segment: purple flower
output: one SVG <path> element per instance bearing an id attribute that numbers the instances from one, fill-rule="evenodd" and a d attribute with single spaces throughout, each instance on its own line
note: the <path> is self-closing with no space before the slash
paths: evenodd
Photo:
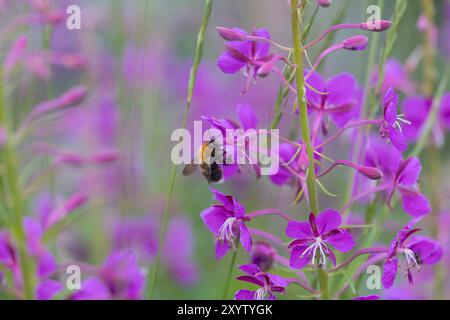
<path id="1" fill-rule="evenodd" d="M 422 219 L 420 217 L 414 219 L 404 226 L 392 242 L 384 264 L 382 280 L 383 287 L 387 289 L 393 285 L 398 269 L 399 262 L 398 257 L 399 254 L 405 254 L 406 262 L 405 269 L 410 285 L 413 281 L 411 269 L 415 268 L 419 271 L 422 264 L 426 264 L 430 265 L 438 262 L 441 258 L 443 254 L 442 247 L 433 239 L 426 237 L 416 237 L 407 243 L 406 240 L 421 229 L 413 229 L 414 225 Z"/>
<path id="2" fill-rule="evenodd" d="M 245 223 L 251 220 L 245 214 L 245 209 L 243 205 L 238 202 L 235 198 L 229 195 L 225 195 L 218 191 L 213 189 L 211 189 L 215 196 L 214 198 L 222 204 L 218 205 L 214 205 L 206 209 L 201 213 L 201 217 L 206 227 L 212 232 L 216 239 L 215 250 L 217 259 L 220 259 L 228 252 L 230 248 L 235 249 L 238 240 L 240 240 L 243 248 L 248 252 L 250 252 L 252 247 L 252 240 L 250 232 Z"/>
<path id="3" fill-rule="evenodd" d="M 430 212 L 431 208 L 428 200 L 418 189 L 417 184 L 421 170 L 420 160 L 414 157 L 410 157 L 404 160 L 399 151 L 391 146 L 381 143 L 379 139 L 373 138 L 369 140 L 368 149 L 366 153 L 366 165 L 379 168 L 383 173 L 383 177 L 380 184 L 385 185 L 388 193 L 387 202 L 389 206 L 395 191 L 399 191 L 402 202 L 403 209 L 412 216 L 421 216 Z"/>
<path id="4" fill-rule="evenodd" d="M 289 284 L 287 280 L 280 276 L 267 273 L 262 271 L 254 264 L 250 264 L 248 265 L 242 265 L 238 268 L 243 271 L 247 275 L 239 276 L 235 279 L 247 282 L 259 286 L 259 289 L 255 290 L 240 290 L 236 292 L 235 297 L 236 300 L 276 300 L 274 293 L 280 293 L 285 294 L 286 290 L 285 289 Z"/>
<path id="5" fill-rule="evenodd" d="M 355 244 L 353 237 L 346 231 L 338 227 L 342 224 L 340 213 L 332 209 L 327 209 L 321 213 L 316 217 L 312 212 L 309 216 L 309 222 L 303 222 L 289 221 L 286 231 L 286 236 L 296 239 L 289 244 L 289 249 L 291 249 L 290 266 L 297 269 L 301 269 L 310 262 L 313 266 L 316 265 L 316 258 L 319 263 L 319 267 L 326 268 L 326 258 L 329 257 L 333 265 L 337 263 L 333 252 L 329 249 L 329 245 L 333 246 L 337 251 L 346 252 L 351 251 Z"/>
<path id="6" fill-rule="evenodd" d="M 397 112 L 398 97 L 392 86 L 387 91 L 384 98 L 383 105 L 384 122 L 380 130 L 380 134 L 382 138 L 389 139 L 395 147 L 401 152 L 406 151 L 408 146 L 405 138 L 403 134 L 402 129 L 400 121 L 409 125 L 412 123 L 402 118 L 403 115 L 398 115 Z"/>
<path id="7" fill-rule="evenodd" d="M 356 80 L 351 73 L 341 73 L 325 81 L 320 74 L 314 71 L 307 80 L 308 86 L 306 88 L 306 99 L 309 110 L 316 112 L 321 117 L 328 115 L 339 128 L 343 126 L 355 115 L 355 108 L 358 103 L 358 94 L 359 92 Z"/>
<path id="8" fill-rule="evenodd" d="M 235 73 L 244 68 L 244 73 L 248 80 L 247 89 L 252 81 L 256 78 L 259 68 L 272 59 L 273 55 L 269 53 L 270 48 L 270 44 L 265 42 L 245 40 L 246 41 L 227 41 L 225 45 L 226 46 L 226 50 L 219 58 L 217 62 L 218 67 L 225 73 Z M 270 33 L 265 29 L 254 29 L 251 35 L 252 36 L 270 39 Z M 236 35 L 248 36 L 247 32 L 238 28 L 230 29 Z"/>

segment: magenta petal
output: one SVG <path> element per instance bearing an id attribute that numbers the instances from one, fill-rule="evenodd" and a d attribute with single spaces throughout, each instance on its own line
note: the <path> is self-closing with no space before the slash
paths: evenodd
<path id="1" fill-rule="evenodd" d="M 264 282 L 256 278 L 256 277 L 244 275 L 245 276 L 240 276 L 236 277 L 237 280 L 246 282 L 254 284 L 261 287 L 264 287 Z"/>
<path id="2" fill-rule="evenodd" d="M 306 222 L 289 221 L 286 230 L 286 235 L 291 238 L 298 239 L 309 239 L 314 238 L 310 224 Z"/>
<path id="3" fill-rule="evenodd" d="M 346 231 L 342 231 L 342 232 L 331 235 L 326 238 L 325 241 L 330 244 L 337 250 L 343 252 L 347 252 L 352 250 L 355 245 L 355 242 L 351 234 Z"/>
<path id="4" fill-rule="evenodd" d="M 64 288 L 63 284 L 59 282 L 54 280 L 49 279 L 44 281 L 39 284 L 36 290 L 37 299 L 40 300 L 48 300 L 52 299 L 55 295 L 63 291 L 65 289 Z"/>
<path id="5" fill-rule="evenodd" d="M 296 269 L 300 269 L 307 265 L 309 261 L 308 257 L 304 256 L 305 257 L 301 257 L 302 253 L 308 248 L 305 246 L 297 246 L 292 249 L 290 256 L 290 265 L 291 267 Z"/>
<path id="6" fill-rule="evenodd" d="M 227 211 L 221 206 L 213 206 L 204 210 L 200 215 L 205 225 L 214 235 L 218 235 L 220 228 L 223 224 L 229 217 L 229 215 Z"/>
<path id="7" fill-rule="evenodd" d="M 254 295 L 255 295 L 255 291 L 245 290 L 240 290 L 236 292 L 235 296 L 235 300 L 255 300 Z"/>
<path id="8" fill-rule="evenodd" d="M 401 152 L 403 152 L 407 150 L 408 149 L 408 145 L 406 139 L 401 131 L 397 128 L 391 128 L 389 131 L 389 137 L 391 141 L 395 148 Z"/>
<path id="9" fill-rule="evenodd" d="M 356 80 L 352 74 L 346 72 L 337 75 L 327 80 L 326 85 L 326 90 L 329 94 L 327 96 L 327 103 L 331 108 L 340 106 L 351 103 L 355 101 L 356 86 L 357 84 Z"/>
<path id="10" fill-rule="evenodd" d="M 388 289 L 393 285 L 397 272 L 398 266 L 398 260 L 396 256 L 393 257 L 389 259 L 387 259 L 384 265 L 382 279 L 383 288 Z"/>
<path id="11" fill-rule="evenodd" d="M 214 194 L 214 199 L 218 201 L 223 204 L 224 207 L 229 211 L 234 211 L 235 207 L 234 200 L 232 196 L 226 195 L 215 189 L 211 188 L 210 187 L 210 191 Z"/>
<path id="12" fill-rule="evenodd" d="M 251 252 L 252 248 L 252 240 L 250 232 L 244 222 L 241 222 L 239 227 L 240 229 L 240 241 L 242 245 L 242 246 L 247 252 Z"/>
<path id="13" fill-rule="evenodd" d="M 413 185 L 418 181 L 420 173 L 422 168 L 419 159 L 415 157 L 412 157 L 407 159 L 401 163 L 401 172 L 398 178 L 398 182 L 405 185 L 410 186 L 408 185 Z"/>
<path id="14" fill-rule="evenodd" d="M 269 274 L 270 281 L 274 284 L 273 285 L 280 287 L 286 287 L 289 285 L 288 281 L 284 277 L 277 275 L 273 274 Z M 282 292 L 285 290 L 280 290 L 280 289 L 277 291 Z M 278 290 L 273 290 L 276 291 Z"/>
<path id="15" fill-rule="evenodd" d="M 439 114 L 440 122 L 444 128 L 445 127 L 448 130 L 450 130 L 450 93 L 446 93 L 442 98 L 441 102 L 441 106 Z"/>
<path id="16" fill-rule="evenodd" d="M 315 91 L 310 88 L 306 85 L 306 99 L 309 104 L 312 104 L 316 106 L 316 107 L 320 107 L 322 102 L 322 97 L 326 96 L 325 95 L 317 93 L 318 92 L 324 92 L 325 90 L 325 83 L 322 77 L 319 73 L 315 72 L 313 72 L 310 77 L 306 81 L 309 86 L 315 89 Z M 304 73 L 307 74 L 307 72 Z"/>
<path id="17" fill-rule="evenodd" d="M 397 120 L 397 105 L 392 102 L 391 103 L 387 105 L 385 110 L 384 111 L 384 120 L 386 123 L 388 127 L 392 127 Z"/>
<path id="18" fill-rule="evenodd" d="M 252 276 L 256 274 L 261 272 L 261 271 L 256 264 L 246 264 L 248 265 L 243 265 L 239 266 L 239 269 L 245 273 Z"/>
<path id="19" fill-rule="evenodd" d="M 218 67 L 225 73 L 235 73 L 241 69 L 241 68 L 245 67 L 246 63 L 239 60 L 230 55 L 228 51 L 225 51 L 219 58 L 217 62 Z"/>
<path id="20" fill-rule="evenodd" d="M 439 243 L 432 239 L 427 237 L 417 237 L 413 242 L 409 244 L 408 248 L 412 250 L 416 255 L 420 257 L 421 263 L 430 265 L 437 263 L 441 259 L 443 254 L 443 250 Z"/>
<path id="21" fill-rule="evenodd" d="M 266 57 L 269 53 L 270 48 L 270 44 L 265 42 L 259 41 L 254 43 L 255 48 L 254 53 L 254 59 L 257 60 Z M 260 28 L 262 29 L 256 29 L 253 31 L 253 35 L 256 36 L 264 38 L 270 39 L 270 34 L 267 29 L 266 29 Z"/>
<path id="22" fill-rule="evenodd" d="M 327 209 L 322 212 L 316 217 L 316 224 L 318 228 L 319 233 L 322 235 L 328 233 L 333 230 L 339 227 L 342 223 L 341 216 L 338 211 L 331 209 Z"/>
<path id="23" fill-rule="evenodd" d="M 219 259 L 223 258 L 226 255 L 230 248 L 229 243 L 225 241 L 221 241 L 217 240 L 215 244 L 215 248 L 216 258 Z"/>
<path id="24" fill-rule="evenodd" d="M 57 265 L 53 256 L 50 252 L 45 252 L 40 255 L 38 259 L 38 275 L 41 277 L 48 277 L 55 273 L 57 269 Z"/>
<path id="25" fill-rule="evenodd" d="M 383 105 L 386 109 L 389 105 L 393 105 L 396 107 L 398 103 L 398 96 L 395 91 L 393 86 L 392 88 L 392 86 L 386 91 L 383 102 Z"/>
<path id="26" fill-rule="evenodd" d="M 237 112 L 240 122 L 241 123 L 244 130 L 253 129 L 255 129 L 257 125 L 258 119 L 256 115 L 253 110 L 249 104 L 239 104 L 237 107 Z"/>
<path id="27" fill-rule="evenodd" d="M 421 216 L 428 214 L 431 210 L 431 206 L 427 198 L 423 194 L 401 188 L 400 191 L 402 199 L 402 206 L 405 211 L 411 215 L 416 217 Z"/>

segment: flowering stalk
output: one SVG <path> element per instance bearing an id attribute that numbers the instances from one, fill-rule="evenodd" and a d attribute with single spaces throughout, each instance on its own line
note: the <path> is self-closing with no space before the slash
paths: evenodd
<path id="1" fill-rule="evenodd" d="M 6 129 L 6 141 L 3 150 L 3 160 L 5 168 L 4 182 L 6 186 L 9 197 L 9 202 L 11 210 L 11 227 L 17 243 L 21 265 L 21 269 L 23 285 L 23 295 L 25 299 L 33 299 L 34 295 L 33 265 L 26 251 L 26 237 L 24 229 L 22 216 L 25 211 L 23 204 L 24 202 L 20 188 L 19 181 L 19 177 L 17 165 L 18 158 L 16 152 L 16 148 L 14 144 L 14 139 L 11 139 L 9 121 L 7 121 L 4 92 L 3 79 L 3 73 L 0 67 L 0 126 Z"/>
<path id="2" fill-rule="evenodd" d="M 314 150 L 311 143 L 311 139 L 307 107 L 305 97 L 305 85 L 303 61 L 302 62 L 303 51 L 301 46 L 302 42 L 302 35 L 299 17 L 297 10 L 298 5 L 297 0 L 291 0 L 291 14 L 292 32 L 294 47 L 294 63 L 297 67 L 296 72 L 297 99 L 299 110 L 300 126 L 302 133 L 302 139 L 305 143 L 308 156 L 308 168 L 307 179 L 309 203 L 311 211 L 315 214 L 318 214 L 319 210 L 318 200 L 315 179 Z M 319 279 L 322 299 L 329 299 L 327 273 L 323 270 L 319 268 Z"/>
<path id="3" fill-rule="evenodd" d="M 291 12 L 292 32 L 294 47 L 293 54 L 294 52 L 294 63 L 297 67 L 296 72 L 297 99 L 300 115 L 300 124 L 302 135 L 302 139 L 305 143 L 309 161 L 308 168 L 307 182 L 309 198 L 309 204 L 312 212 L 317 214 L 319 210 L 317 193 L 316 189 L 314 167 L 314 150 L 311 145 L 308 113 L 305 98 L 305 91 L 304 68 L 302 59 L 303 51 L 301 47 L 302 37 L 300 23 L 297 8 L 298 5 L 297 0 L 293 0 L 291 3 Z"/>
<path id="4" fill-rule="evenodd" d="M 188 83 L 188 91 L 185 108 L 181 125 L 181 128 L 185 128 L 188 114 L 191 104 L 194 89 L 197 77 L 197 72 L 203 53 L 204 43 L 206 30 L 212 9 L 213 0 L 205 0 L 205 4 L 201 26 L 197 38 L 196 50 L 192 66 Z M 161 253 L 163 246 L 168 223 L 169 213 L 174 189 L 177 170 L 177 166 L 173 164 L 169 181 L 168 198 L 163 214 L 157 253 L 152 275 L 149 279 L 151 281 L 149 289 L 149 298 L 153 298 L 161 257 Z"/>

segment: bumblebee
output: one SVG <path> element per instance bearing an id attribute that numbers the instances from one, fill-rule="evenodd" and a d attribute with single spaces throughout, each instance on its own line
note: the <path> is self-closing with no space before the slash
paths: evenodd
<path id="1" fill-rule="evenodd" d="M 223 173 L 222 169 L 220 165 L 216 163 L 216 156 L 223 157 L 224 152 L 219 144 L 217 143 L 215 138 L 211 138 L 208 142 L 203 143 L 199 150 L 197 154 L 197 159 L 193 159 L 191 163 L 185 166 L 183 170 L 183 176 L 189 176 L 195 173 L 199 167 L 203 176 L 204 176 L 208 183 L 218 183 L 222 182 L 223 178 Z"/>

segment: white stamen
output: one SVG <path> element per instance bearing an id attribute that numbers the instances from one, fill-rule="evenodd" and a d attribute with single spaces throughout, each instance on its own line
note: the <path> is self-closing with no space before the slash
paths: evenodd
<path id="1" fill-rule="evenodd" d="M 326 266 L 326 258 L 329 252 L 329 251 L 326 245 L 323 241 L 321 237 L 320 236 L 314 239 L 316 240 L 309 246 L 304 250 L 300 257 L 302 258 L 306 256 L 311 258 L 311 251 L 312 253 L 311 263 L 314 267 L 316 260 L 316 252 L 318 251 L 320 256 L 319 257 L 319 267 L 325 268 Z"/>
<path id="2" fill-rule="evenodd" d="M 269 290 L 266 286 L 261 288 L 260 288 L 255 292 L 254 297 L 257 300 L 264 300 Z"/>
<path id="3" fill-rule="evenodd" d="M 411 125 L 411 123 L 410 121 L 403 118 L 404 114 L 399 114 L 397 117 L 397 118 L 393 125 L 398 128 L 398 130 L 402 133 L 403 133 L 402 130 L 401 123 L 409 125 Z"/>
<path id="4" fill-rule="evenodd" d="M 236 219 L 235 217 L 230 217 L 223 223 L 219 230 L 219 233 L 218 238 L 223 241 L 232 242 L 234 236 L 233 231 L 233 226 Z"/>
<path id="5" fill-rule="evenodd" d="M 408 268 L 413 267 L 417 268 L 419 271 L 420 267 L 420 266 L 413 251 L 410 249 L 405 248 L 401 250 L 405 255 L 407 262 L 407 266 Z"/>

